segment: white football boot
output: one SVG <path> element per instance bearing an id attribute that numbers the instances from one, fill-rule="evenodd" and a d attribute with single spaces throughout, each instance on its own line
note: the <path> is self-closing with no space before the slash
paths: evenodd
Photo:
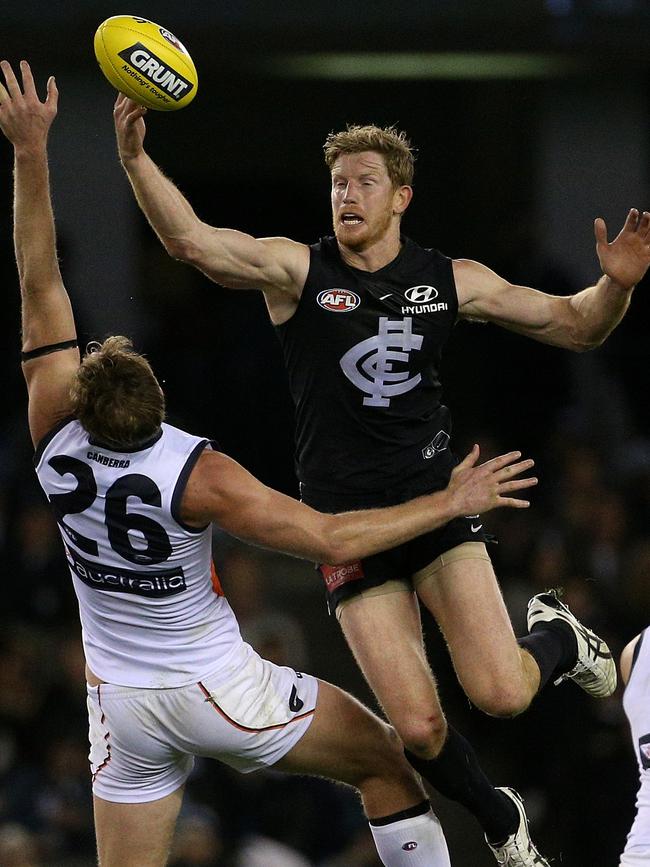
<path id="1" fill-rule="evenodd" d="M 528 604 L 527 622 L 529 633 L 535 623 L 560 620 L 568 624 L 576 636 L 578 652 L 577 663 L 573 668 L 553 681 L 556 685 L 567 679 L 573 680 L 586 692 L 595 697 L 603 698 L 609 696 L 615 691 L 617 683 L 616 666 L 608 645 L 592 631 L 582 625 L 566 606 L 559 600 L 557 591 L 551 590 L 533 597 Z"/>
<path id="2" fill-rule="evenodd" d="M 519 817 L 519 825 L 515 832 L 500 846 L 494 846 L 486 839 L 489 847 L 495 856 L 498 865 L 502 867 L 550 867 L 550 863 L 540 855 L 530 838 L 528 822 L 521 797 L 516 791 L 508 787 L 497 787 L 497 790 L 502 792 L 511 799 L 517 809 Z"/>

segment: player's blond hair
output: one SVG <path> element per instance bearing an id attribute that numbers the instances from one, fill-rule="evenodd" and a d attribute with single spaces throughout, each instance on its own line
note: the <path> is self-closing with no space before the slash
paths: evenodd
<path id="1" fill-rule="evenodd" d="M 404 185 L 411 185 L 413 180 L 415 156 L 414 151 L 405 132 L 399 131 L 393 126 L 383 128 L 373 125 L 348 125 L 344 131 L 330 133 L 325 140 L 324 147 L 325 161 L 330 171 L 341 154 L 352 154 L 367 151 L 372 151 L 383 155 L 389 176 L 394 188 Z"/>
<path id="2" fill-rule="evenodd" d="M 110 336 L 101 344 L 91 344 L 77 371 L 71 387 L 73 412 L 87 432 L 99 442 L 117 450 L 135 447 L 147 441 L 158 431 L 165 416 L 165 397 L 147 359 L 135 351 L 130 340 L 123 336 Z"/>

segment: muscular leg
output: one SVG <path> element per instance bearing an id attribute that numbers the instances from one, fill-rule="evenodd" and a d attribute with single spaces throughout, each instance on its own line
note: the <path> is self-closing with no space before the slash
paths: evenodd
<path id="1" fill-rule="evenodd" d="M 391 728 L 350 695 L 327 682 L 320 682 L 317 708 L 314 720 L 304 736 L 273 768 L 283 771 L 323 776 L 352 785 L 360 791 L 367 816 L 372 819 L 403 811 L 423 802 L 426 796 L 413 771 L 404 757 L 401 743 Z"/>
<path id="2" fill-rule="evenodd" d="M 166 864 L 173 837 L 176 821 L 183 797 L 184 786 L 159 800 L 143 803 L 115 803 L 93 796 L 99 867 L 162 867 Z"/>
<path id="3" fill-rule="evenodd" d="M 324 776 L 350 784 L 359 790 L 379 856 L 386 867 L 450 867 L 448 851 L 440 825 L 432 811 L 421 786 L 405 757 L 399 740 L 392 729 L 352 697 L 334 686 L 321 682 L 314 720 L 304 736 L 274 767 L 283 771 Z"/>
<path id="4" fill-rule="evenodd" d="M 439 753 L 447 735 L 447 726 L 438 696 L 435 680 L 427 659 L 423 643 L 418 603 L 415 594 L 405 588 L 405 591 L 373 596 L 357 596 L 341 608 L 339 620 L 345 637 L 361 670 L 390 721 L 409 750 L 422 758 L 432 758 Z"/>
<path id="5" fill-rule="evenodd" d="M 527 708 L 540 686 L 540 670 L 535 660 L 529 653 L 518 646 L 492 565 L 482 543 L 467 543 L 449 552 L 415 577 L 418 596 L 436 620 L 446 640 L 459 681 L 470 700 L 487 713 L 496 716 L 514 716 Z"/>
<path id="6" fill-rule="evenodd" d="M 357 596 L 341 608 L 339 618 L 345 636 L 364 675 L 405 746 L 409 760 L 422 776 L 438 791 L 464 805 L 477 819 L 492 842 L 504 841 L 517 827 L 516 809 L 501 792 L 497 791 L 485 775 L 470 744 L 452 728 L 448 728 L 439 701 L 434 678 L 427 660 L 423 644 L 418 603 L 414 593 L 407 589 L 401 592 Z"/>

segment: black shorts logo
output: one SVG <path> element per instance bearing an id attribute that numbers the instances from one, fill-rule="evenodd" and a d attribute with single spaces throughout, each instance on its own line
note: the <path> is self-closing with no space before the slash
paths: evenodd
<path id="1" fill-rule="evenodd" d="M 292 712 L 298 712 L 302 709 L 304 705 L 304 701 L 298 697 L 297 692 L 295 684 L 292 688 L 289 700 L 289 707 Z"/>

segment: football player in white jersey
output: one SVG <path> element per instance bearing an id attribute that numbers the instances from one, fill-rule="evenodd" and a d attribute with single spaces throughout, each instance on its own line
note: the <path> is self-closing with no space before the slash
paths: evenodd
<path id="1" fill-rule="evenodd" d="M 650 695 L 650 639 L 647 628 L 628 643 L 621 654 L 620 665 L 621 677 L 624 684 L 623 705 L 630 724 L 631 735 L 639 770 L 639 786 L 636 803 L 637 812 L 628 836 L 624 851 L 621 856 L 620 867 L 641 867 L 650 864 L 650 705 L 648 699 Z"/>
<path id="2" fill-rule="evenodd" d="M 393 730 L 350 696 L 330 684 L 264 661 L 243 640 L 211 565 L 211 523 L 252 542 L 309 559 L 342 565 L 441 525 L 454 516 L 483 512 L 499 506 L 527 507 L 511 494 L 535 484 L 537 479 L 519 477 L 533 465 L 516 451 L 478 466 L 477 446 L 455 471 L 446 490 L 395 507 L 327 516 L 266 487 L 208 442 L 164 423 L 164 395 L 147 361 L 123 337 L 111 337 L 80 360 L 72 308 L 59 271 L 48 175 L 47 137 L 57 111 L 58 91 L 53 77 L 48 80 L 46 100 L 39 99 L 28 63 L 21 61 L 22 85 L 7 61 L 0 62 L 6 85 L 0 84 L 0 128 L 13 145 L 15 161 L 14 240 L 22 297 L 23 368 L 29 395 L 29 427 L 35 447 L 37 473 L 57 519 L 79 604 L 87 666 L 90 751 L 98 851 L 101 867 L 155 867 L 165 864 L 185 786 L 195 755 L 217 758 L 246 773 L 270 765 L 283 771 L 324 775 L 358 788 L 382 862 L 391 867 L 444 867 L 450 863 L 442 830 Z"/>

